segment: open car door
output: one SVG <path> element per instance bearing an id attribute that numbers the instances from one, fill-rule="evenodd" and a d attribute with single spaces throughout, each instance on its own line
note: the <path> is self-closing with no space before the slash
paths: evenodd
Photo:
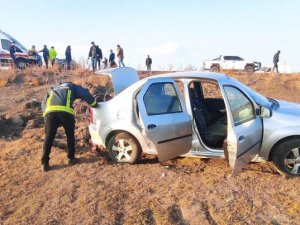
<path id="1" fill-rule="evenodd" d="M 139 110 L 139 114 L 141 122 L 143 125 L 143 132 L 150 142 L 153 148 L 157 150 L 159 161 L 165 161 L 171 159 L 189 152 L 192 142 L 192 127 L 190 118 L 187 112 L 182 98 L 172 78 L 156 78 L 154 79 L 149 79 L 144 85 L 138 94 L 137 99 Z"/>
<path id="2" fill-rule="evenodd" d="M 226 105 L 227 111 L 228 130 L 227 143 L 227 147 L 229 163 L 233 170 L 233 174 L 237 173 L 255 157 L 259 150 L 262 142 L 262 129 L 263 131 L 262 121 L 260 117 L 256 115 L 256 111 L 253 103 L 248 96 L 241 91 L 237 88 L 232 86 L 224 86 L 225 98 Z"/>

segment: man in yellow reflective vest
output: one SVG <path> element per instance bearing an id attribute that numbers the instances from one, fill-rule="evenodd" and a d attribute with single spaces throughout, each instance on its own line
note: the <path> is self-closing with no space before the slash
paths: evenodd
<path id="1" fill-rule="evenodd" d="M 44 142 L 42 160 L 41 158 L 42 166 L 42 170 L 46 172 L 50 169 L 49 164 L 51 149 L 58 128 L 61 124 L 65 131 L 67 137 L 68 153 L 68 162 L 70 166 L 74 164 L 78 161 L 75 157 L 75 135 L 74 137 L 75 123 L 73 101 L 76 99 L 80 99 L 85 101 L 92 107 L 96 107 L 97 103 L 95 99 L 88 90 L 79 85 L 74 84 L 70 82 L 65 82 L 54 88 L 49 89 L 46 94 L 42 103 L 43 116 L 45 117 L 45 133 L 46 133 Z"/>

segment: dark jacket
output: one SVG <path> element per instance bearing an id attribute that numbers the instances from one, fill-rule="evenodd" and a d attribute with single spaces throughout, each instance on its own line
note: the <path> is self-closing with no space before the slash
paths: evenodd
<path id="1" fill-rule="evenodd" d="M 40 52 L 44 53 L 43 54 L 43 58 L 49 58 L 49 52 L 48 48 L 46 48 L 44 47 Z"/>
<path id="2" fill-rule="evenodd" d="M 109 62 L 114 62 L 115 58 L 115 54 L 113 53 L 111 53 L 109 57 Z"/>
<path id="3" fill-rule="evenodd" d="M 16 47 L 12 45 L 11 45 L 9 49 L 10 53 L 10 55 L 15 55 L 16 51 Z"/>
<path id="4" fill-rule="evenodd" d="M 91 107 L 96 107 L 97 103 L 95 99 L 90 93 L 88 90 L 79 85 L 74 84 L 70 82 L 68 82 L 60 85 L 54 88 L 49 89 L 44 97 L 42 104 L 43 115 L 45 116 L 47 113 L 54 112 L 66 112 L 74 115 L 74 109 L 73 104 L 74 100 L 79 99 L 86 101 Z"/>
<path id="5" fill-rule="evenodd" d="M 96 58 L 97 56 L 97 47 L 95 46 L 91 46 L 90 49 L 89 53 L 89 57 Z"/>
<path id="6" fill-rule="evenodd" d="M 149 56 L 146 60 L 146 64 L 147 66 L 152 64 L 152 60 Z"/>
<path id="7" fill-rule="evenodd" d="M 71 50 L 70 48 L 67 48 L 65 52 L 66 60 L 67 61 L 69 62 L 72 61 Z"/>
<path id="8" fill-rule="evenodd" d="M 274 55 L 273 59 L 273 63 L 277 64 L 279 61 L 279 56 L 280 52 L 278 52 Z"/>
<path id="9" fill-rule="evenodd" d="M 100 46 L 96 46 L 96 55 L 98 56 L 95 56 L 99 59 L 102 59 L 103 55 L 102 57 L 102 50 L 98 47 Z"/>

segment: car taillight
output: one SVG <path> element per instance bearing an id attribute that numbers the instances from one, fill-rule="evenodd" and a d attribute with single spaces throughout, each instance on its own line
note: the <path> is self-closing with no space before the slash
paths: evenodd
<path id="1" fill-rule="evenodd" d="M 93 124 L 93 111 L 92 107 L 90 107 L 88 108 L 89 112 L 89 118 L 90 124 Z"/>

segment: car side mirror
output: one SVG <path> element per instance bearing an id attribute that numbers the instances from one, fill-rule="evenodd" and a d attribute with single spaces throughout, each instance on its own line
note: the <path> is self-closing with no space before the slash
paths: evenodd
<path id="1" fill-rule="evenodd" d="M 270 118 L 272 115 L 272 111 L 269 109 L 263 106 L 261 106 L 260 109 L 260 116 L 263 118 Z"/>

